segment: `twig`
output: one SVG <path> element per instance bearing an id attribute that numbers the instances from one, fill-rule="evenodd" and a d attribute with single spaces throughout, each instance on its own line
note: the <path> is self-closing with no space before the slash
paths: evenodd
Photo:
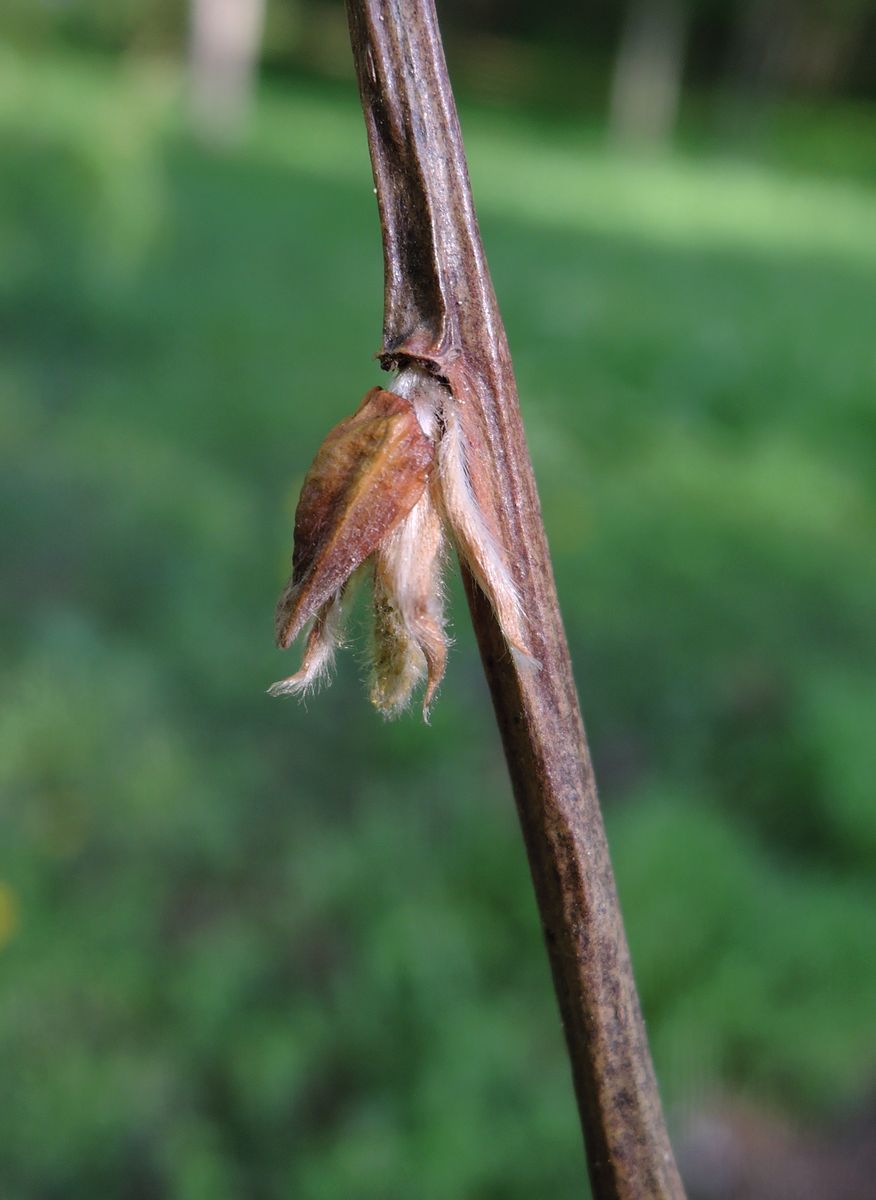
<path id="1" fill-rule="evenodd" d="M 467 595 L 514 788 L 570 1055 L 595 1200 L 680 1200 L 684 1195 L 666 1132 L 638 1002 L 551 567 L 507 343 L 480 240 L 459 127 L 432 0 L 347 0 L 352 44 L 366 122 L 384 242 L 385 276 L 384 366 L 418 363 L 437 373 L 462 403 L 479 406 L 500 536 L 510 550 L 532 651 L 542 666 L 536 671 L 521 669 L 510 654 L 489 602 L 464 568 Z"/>

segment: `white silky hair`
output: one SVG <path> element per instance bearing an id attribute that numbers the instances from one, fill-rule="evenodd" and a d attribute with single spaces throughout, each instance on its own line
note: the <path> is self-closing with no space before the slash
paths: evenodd
<path id="1" fill-rule="evenodd" d="M 387 715 L 394 715 L 406 707 L 416 686 L 428 676 L 424 708 L 425 714 L 444 671 L 448 644 L 444 629 L 442 571 L 445 552 L 445 542 L 441 520 L 428 488 L 410 512 L 376 552 L 374 594 L 376 615 L 373 671 L 372 702 Z"/>
<path id="2" fill-rule="evenodd" d="M 422 367 L 410 364 L 399 371 L 391 390 L 411 401 L 424 434 L 438 440 L 439 502 L 458 548 L 478 583 L 490 601 L 515 662 L 522 669 L 537 669 L 539 664 L 527 648 L 526 624 L 517 586 L 513 578 L 506 555 L 489 526 L 479 505 L 471 481 L 471 448 L 466 437 L 459 411 L 461 403 L 441 381 Z"/>
<path id="3" fill-rule="evenodd" d="M 271 685 L 267 693 L 272 696 L 293 695 L 301 698 L 328 681 L 333 668 L 337 650 L 343 645 L 343 630 L 346 611 L 343 587 L 331 599 L 324 604 L 314 619 L 309 632 L 301 665 L 296 673 Z"/>
<path id="4" fill-rule="evenodd" d="M 437 378 L 422 367 L 415 365 L 408 365 L 399 370 L 392 384 L 391 391 L 409 401 L 412 405 L 423 433 L 430 440 L 435 441 L 440 433 L 440 421 L 445 400 L 449 393 L 447 388 Z"/>

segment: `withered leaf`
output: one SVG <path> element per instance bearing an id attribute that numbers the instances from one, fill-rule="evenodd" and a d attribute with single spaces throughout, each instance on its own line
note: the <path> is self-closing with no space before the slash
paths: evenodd
<path id="1" fill-rule="evenodd" d="M 291 578 L 279 601 L 276 614 L 276 636 L 279 647 L 288 648 L 308 619 L 315 615 L 416 504 L 426 486 L 436 451 L 431 441 L 423 434 L 410 400 L 379 388 L 371 389 L 356 412 L 338 424 L 326 437 L 305 478 L 295 516 L 293 567 Z"/>

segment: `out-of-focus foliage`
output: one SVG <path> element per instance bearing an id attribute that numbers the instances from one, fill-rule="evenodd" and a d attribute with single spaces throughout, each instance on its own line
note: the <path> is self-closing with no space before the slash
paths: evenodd
<path id="1" fill-rule="evenodd" d="M 709 0 L 556 0 L 536 5 L 526 0 L 438 0 L 437 8 L 459 82 L 479 96 L 507 103 L 517 97 L 565 111 L 582 111 L 604 99 L 612 65 L 631 17 L 650 17 L 659 25 L 676 16 L 683 30 L 684 77 L 714 92 L 740 85 L 763 93 L 792 91 L 801 95 L 875 97 L 876 81 L 872 67 L 876 43 L 876 3 L 872 0 Z M 179 49 L 188 36 L 190 0 L 5 0 L 0 11 L 0 38 L 9 37 L 34 47 L 63 44 L 89 49 L 152 53 Z M 264 58 L 272 69 L 352 77 L 343 0 L 265 0 Z"/>
<path id="2" fill-rule="evenodd" d="M 178 125 L 175 80 L 155 69 L 4 56 L 0 73 L 0 487 L 2 494 L 0 841 L 0 1195 L 6 1200 L 62 1196 L 448 1200 L 580 1195 L 583 1165 L 559 1026 L 500 751 L 459 595 L 454 598 L 457 644 L 431 729 L 412 718 L 385 727 L 367 708 L 355 659 L 307 709 L 262 694 L 292 661 L 271 650 L 271 608 L 285 573 L 295 491 L 321 437 L 376 382 L 382 266 L 365 145 L 354 95 L 295 85 L 263 95 L 250 141 L 215 157 L 193 148 Z M 657 1068 L 674 1110 L 725 1088 L 812 1115 L 853 1098 L 873 1080 L 876 655 L 876 355 L 876 208 L 871 164 L 831 181 L 774 165 L 749 166 L 708 153 L 637 162 L 612 156 L 582 132 L 470 113 L 464 121 L 482 224 L 508 325 Z"/>
<path id="3" fill-rule="evenodd" d="M 54 43 L 71 43 L 97 50 L 130 49 L 136 51 L 165 49 L 178 45 L 185 35 L 187 23 L 187 5 L 179 0 L 6 0 L 0 19 L 0 35 L 36 46 Z"/>

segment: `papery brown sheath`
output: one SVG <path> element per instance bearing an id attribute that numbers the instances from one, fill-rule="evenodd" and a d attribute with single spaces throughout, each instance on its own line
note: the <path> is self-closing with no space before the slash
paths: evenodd
<path id="1" fill-rule="evenodd" d="M 368 392 L 359 409 L 329 432 L 305 478 L 296 511 L 292 575 L 277 607 L 276 636 L 281 649 L 290 646 L 307 620 L 316 615 L 414 506 L 424 491 L 435 456 L 435 448 L 422 432 L 410 401 L 377 387 Z"/>
<path id="2" fill-rule="evenodd" d="M 684 1193 L 666 1132 L 632 974 L 587 744 L 585 739 L 506 339 L 478 232 L 459 127 L 432 0 L 347 0 L 351 37 L 379 205 L 385 264 L 384 366 L 418 365 L 446 385 L 460 423 L 468 421 L 477 445 L 478 478 L 471 485 L 486 525 L 493 525 L 500 554 L 506 555 L 518 608 L 521 639 L 540 669 L 509 652 L 509 625 L 462 552 L 467 595 L 513 784 L 569 1050 L 594 1200 L 682 1200 Z"/>
<path id="3" fill-rule="evenodd" d="M 343 633 L 343 595 L 352 576 L 368 561 L 374 561 L 376 576 L 381 579 L 380 564 L 399 529 L 426 501 L 427 485 L 436 457 L 434 442 L 424 433 L 411 400 L 379 388 L 371 389 L 355 413 L 341 422 L 326 436 L 305 478 L 296 511 L 292 573 L 275 611 L 277 645 L 287 649 L 310 618 L 313 622 L 299 671 L 269 688 L 271 695 L 301 695 L 328 675 Z M 405 687 L 387 677 L 384 688 L 372 692 L 376 705 L 389 716 L 405 706 L 425 667 L 430 679 L 426 706 L 441 677 L 433 679 L 435 658 L 427 658 L 415 635 L 406 638 L 407 624 L 400 618 L 393 626 L 384 619 L 383 653 L 374 653 L 377 668 L 384 660 L 404 675 Z M 398 596 L 387 593 L 383 599 L 383 615 L 398 609 Z M 394 657 L 386 652 L 390 643 L 395 649 Z"/>

